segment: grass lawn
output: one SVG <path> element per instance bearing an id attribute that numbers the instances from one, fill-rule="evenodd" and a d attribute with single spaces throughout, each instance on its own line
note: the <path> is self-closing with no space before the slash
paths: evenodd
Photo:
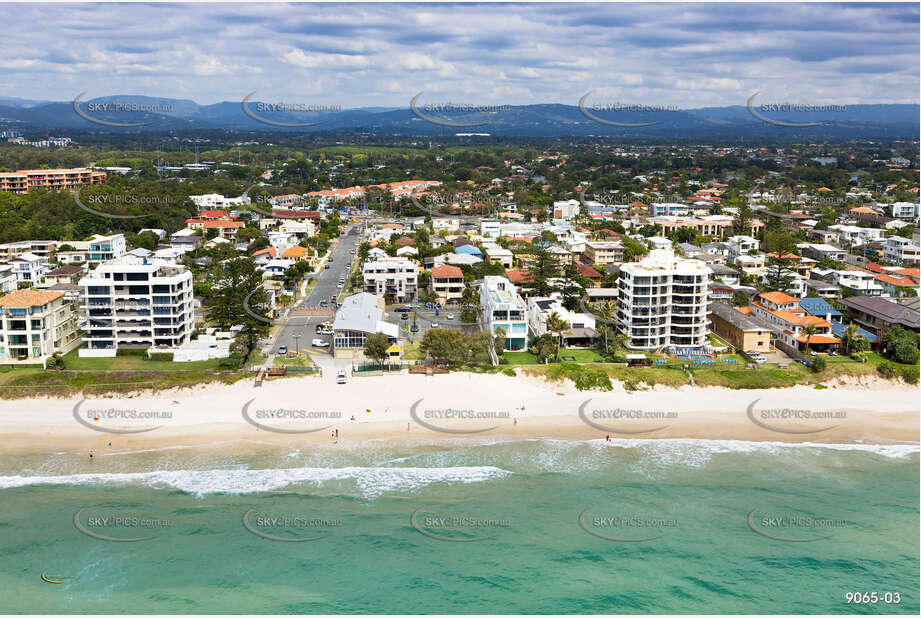
<path id="1" fill-rule="evenodd" d="M 297 356 L 292 358 L 287 357 L 277 356 L 273 359 L 272 367 L 281 367 L 285 366 L 290 367 L 311 367 L 316 366 L 310 354 L 306 353 L 302 353 Z"/>
<path id="2" fill-rule="evenodd" d="M 583 363 L 595 363 L 596 361 L 601 359 L 601 357 L 597 350 L 589 349 L 563 349 L 560 354 L 561 357 L 565 356 L 575 358 L 570 362 Z"/>
<path id="3" fill-rule="evenodd" d="M 119 356 L 108 358 L 81 358 L 76 349 L 63 356 L 65 369 L 76 371 L 199 371 L 217 370 L 220 360 L 216 359 L 204 361 L 180 362 L 149 360 L 144 356 Z"/>
<path id="4" fill-rule="evenodd" d="M 517 352 L 505 351 L 502 356 L 507 359 L 508 365 L 512 366 L 527 365 L 537 365 L 538 363 L 536 357 L 528 352 Z"/>
<path id="5" fill-rule="evenodd" d="M 420 349 L 421 343 L 420 341 L 413 341 L 403 340 L 404 350 L 404 360 L 425 360 L 426 354 Z"/>

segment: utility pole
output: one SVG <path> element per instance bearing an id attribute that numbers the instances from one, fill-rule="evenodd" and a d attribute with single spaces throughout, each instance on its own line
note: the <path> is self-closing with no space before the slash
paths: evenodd
<path id="1" fill-rule="evenodd" d="M 300 352 L 298 343 L 299 339 L 302 336 L 299 334 L 294 334 L 293 337 L 295 341 L 295 352 L 298 356 Z"/>

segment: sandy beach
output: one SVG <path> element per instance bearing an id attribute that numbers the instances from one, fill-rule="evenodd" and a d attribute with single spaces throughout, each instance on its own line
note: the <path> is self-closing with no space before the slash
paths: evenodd
<path id="1" fill-rule="evenodd" d="M 883 382 L 864 385 L 845 383 L 819 390 L 808 386 L 763 390 L 738 390 L 710 387 L 661 388 L 629 392 L 616 382 L 613 392 L 579 391 L 570 382 L 552 383 L 526 376 L 482 375 L 461 372 L 429 377 L 409 374 L 352 378 L 342 386 L 333 379 L 312 377 L 278 379 L 254 388 L 251 381 L 135 396 L 92 399 L 39 399 L 0 401 L 0 448 L 7 452 L 117 450 L 234 444 L 239 448 L 340 444 L 354 446 L 367 441 L 453 441 L 471 437 L 500 440 L 535 438 L 585 439 L 676 438 L 756 441 L 885 444 L 917 444 L 919 440 L 919 389 Z"/>

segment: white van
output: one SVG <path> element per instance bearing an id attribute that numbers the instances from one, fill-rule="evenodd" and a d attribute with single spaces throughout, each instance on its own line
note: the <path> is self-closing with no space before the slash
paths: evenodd
<path id="1" fill-rule="evenodd" d="M 344 369 L 339 371 L 337 374 L 337 384 L 345 384 L 346 382 L 346 372 Z"/>

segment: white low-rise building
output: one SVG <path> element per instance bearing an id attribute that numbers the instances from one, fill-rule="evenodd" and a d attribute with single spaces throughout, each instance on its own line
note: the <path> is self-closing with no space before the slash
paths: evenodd
<path id="1" fill-rule="evenodd" d="M 382 296 L 388 295 L 399 302 L 411 301 L 416 299 L 418 287 L 418 266 L 410 260 L 400 257 L 385 257 L 364 264 L 362 271 L 365 292 Z"/>

